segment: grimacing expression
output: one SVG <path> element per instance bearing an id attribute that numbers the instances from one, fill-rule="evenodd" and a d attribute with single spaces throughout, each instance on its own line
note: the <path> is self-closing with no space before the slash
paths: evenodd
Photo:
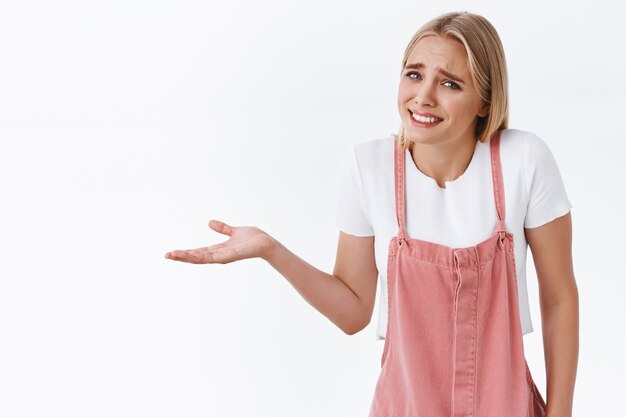
<path id="1" fill-rule="evenodd" d="M 475 138 L 476 117 L 487 115 L 487 110 L 474 85 L 469 71 L 467 54 L 463 45 L 459 41 L 446 37 L 428 36 L 419 40 L 414 46 L 409 55 L 401 76 L 398 91 L 398 108 L 408 140 L 420 143 L 435 143 Z"/>

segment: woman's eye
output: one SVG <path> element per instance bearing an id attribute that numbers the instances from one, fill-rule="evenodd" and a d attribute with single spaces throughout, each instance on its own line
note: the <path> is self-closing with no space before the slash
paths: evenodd
<path id="1" fill-rule="evenodd" d="M 405 75 L 408 77 L 414 80 L 419 79 L 420 75 L 419 73 L 415 72 L 410 72 Z M 414 76 L 416 77 L 413 77 Z"/>
<path id="2" fill-rule="evenodd" d="M 460 86 L 456 83 L 452 81 L 446 81 L 445 80 L 444 85 L 448 85 L 453 89 L 460 89 Z"/>

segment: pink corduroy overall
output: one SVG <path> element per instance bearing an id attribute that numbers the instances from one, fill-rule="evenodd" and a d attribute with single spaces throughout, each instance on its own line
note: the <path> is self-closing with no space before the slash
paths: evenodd
<path id="1" fill-rule="evenodd" d="M 545 417 L 545 403 L 533 380 L 525 359 L 518 303 L 517 275 L 515 265 L 512 234 L 506 231 L 504 190 L 500 158 L 500 135 L 497 131 L 490 140 L 491 167 L 497 220 L 494 232 L 488 239 L 473 246 L 454 248 L 409 237 L 405 230 L 405 152 L 395 139 L 394 161 L 396 210 L 399 232 L 392 238 L 389 246 L 387 283 L 388 295 L 388 322 L 381 362 L 381 369 L 370 410 L 371 417 Z"/>

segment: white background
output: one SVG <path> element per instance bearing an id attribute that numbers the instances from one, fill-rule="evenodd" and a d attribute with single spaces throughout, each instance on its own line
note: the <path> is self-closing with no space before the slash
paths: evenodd
<path id="1" fill-rule="evenodd" d="M 580 295 L 581 342 L 574 416 L 624 416 L 626 384 L 624 325 L 624 146 L 626 7 L 622 2 L 481 2 L 267 1 L 1 1 L 0 16 L 0 416 L 367 416 L 378 374 L 383 342 L 375 340 L 376 313 L 368 328 L 350 338 L 306 302 L 280 274 L 258 258 L 225 265 L 191 265 L 163 259 L 166 251 L 206 246 L 226 239 L 206 226 L 210 219 L 262 228 L 317 268 L 332 273 L 338 233 L 334 226 L 336 177 L 341 156 L 355 143 L 388 136 L 399 128 L 396 97 L 402 54 L 413 33 L 430 18 L 453 9 L 484 14 L 500 33 L 507 56 L 510 77 L 511 127 L 534 132 L 547 142 L 559 165 L 573 207 L 575 271 Z M 546 393 L 536 275 L 529 255 L 528 274 L 534 332 L 524 337 L 527 359 L 540 390 Z"/>

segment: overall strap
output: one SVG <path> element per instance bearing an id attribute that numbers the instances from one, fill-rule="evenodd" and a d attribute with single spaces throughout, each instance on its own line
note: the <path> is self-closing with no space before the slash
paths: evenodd
<path id="1" fill-rule="evenodd" d="M 504 235 L 506 232 L 505 222 L 504 224 L 506 214 L 505 209 L 505 201 L 503 179 L 500 155 L 500 139 L 501 131 L 497 130 L 492 136 L 490 140 L 490 149 L 493 187 L 497 218 L 497 222 L 495 232 L 499 232 L 501 240 L 504 239 Z"/>
<path id="2" fill-rule="evenodd" d="M 407 237 L 405 228 L 406 220 L 405 191 L 405 150 L 400 145 L 396 135 L 393 136 L 394 146 L 394 173 L 395 193 L 396 213 L 398 225 L 398 237 L 404 238 Z"/>

